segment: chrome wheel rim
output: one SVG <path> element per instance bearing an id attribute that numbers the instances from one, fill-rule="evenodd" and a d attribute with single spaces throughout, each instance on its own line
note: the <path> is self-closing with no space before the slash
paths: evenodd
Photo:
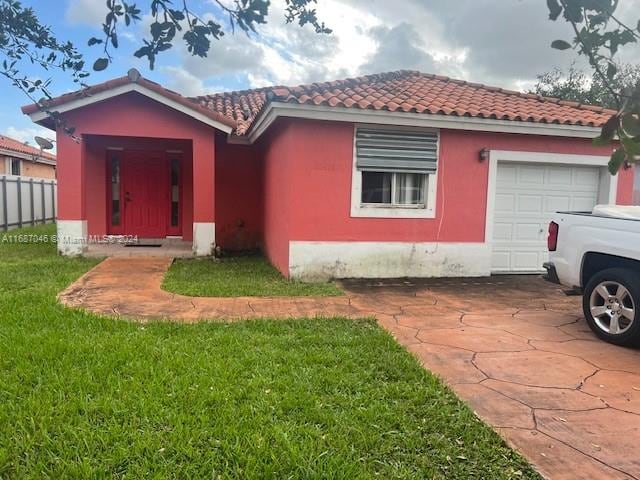
<path id="1" fill-rule="evenodd" d="M 603 331 L 611 335 L 619 335 L 625 333 L 631 326 L 635 319 L 635 304 L 630 293 L 624 285 L 614 281 L 604 281 L 596 286 L 591 295 L 590 300 L 590 311 L 596 325 Z"/>

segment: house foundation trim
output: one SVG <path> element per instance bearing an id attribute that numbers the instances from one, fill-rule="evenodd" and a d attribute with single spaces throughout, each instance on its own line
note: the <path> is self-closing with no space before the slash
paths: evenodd
<path id="1" fill-rule="evenodd" d="M 447 243 L 437 242 L 418 243 L 402 242 L 332 242 L 290 241 L 289 246 L 289 274 L 292 279 L 305 280 L 324 280 L 336 278 L 453 277 L 462 277 L 485 276 L 490 274 L 491 252 L 489 245 L 482 243 Z"/>
<path id="2" fill-rule="evenodd" d="M 215 222 L 193 222 L 193 251 L 195 256 L 208 256 L 214 254 L 215 242 Z"/>
<path id="3" fill-rule="evenodd" d="M 81 256 L 86 250 L 88 237 L 87 230 L 87 220 L 57 220 L 57 249 L 60 254 L 66 256 Z"/>

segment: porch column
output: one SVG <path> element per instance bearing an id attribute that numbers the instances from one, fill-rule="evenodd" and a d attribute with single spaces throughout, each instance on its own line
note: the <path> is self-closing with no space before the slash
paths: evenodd
<path id="1" fill-rule="evenodd" d="M 215 246 L 215 140 L 213 131 L 208 131 L 206 135 L 201 138 L 193 138 L 193 145 L 193 250 L 195 255 L 200 256 L 213 255 Z"/>
<path id="2" fill-rule="evenodd" d="M 84 140 L 78 143 L 68 135 L 59 130 L 57 134 L 57 203 L 58 207 L 57 216 L 57 249 L 62 255 L 71 256 L 81 255 L 86 249 L 87 233 L 87 224 L 85 206 L 85 151 Z"/>

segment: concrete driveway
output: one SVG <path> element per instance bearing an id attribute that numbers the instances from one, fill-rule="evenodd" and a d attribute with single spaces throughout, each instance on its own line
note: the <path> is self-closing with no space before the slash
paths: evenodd
<path id="1" fill-rule="evenodd" d="M 422 281 L 345 282 L 345 287 L 353 294 L 373 295 L 378 320 L 402 344 L 417 356 L 425 367 L 438 375 L 488 423 L 494 427 L 509 443 L 523 453 L 544 475 L 554 479 L 640 478 L 640 351 L 614 346 L 601 341 L 591 333 L 582 315 L 579 297 L 567 297 L 556 287 L 545 282 L 539 276 L 498 276 L 484 279 L 446 279 Z M 433 306 L 413 305 L 412 294 L 416 298 L 430 298 Z"/>
<path id="2" fill-rule="evenodd" d="M 522 453 L 547 477 L 557 479 L 640 478 L 640 351 L 606 344 L 591 334 L 582 316 L 579 297 L 566 297 L 559 289 L 534 276 L 501 276 L 482 279 L 442 279 L 423 281 L 356 281 L 342 282 L 348 294 L 342 297 L 246 298 L 195 298 L 172 294 L 160 289 L 162 279 L 171 262 L 171 258 L 108 258 L 59 295 L 60 302 L 68 306 L 86 309 L 100 314 L 140 319 L 165 318 L 172 321 L 191 322 L 207 319 L 271 318 L 317 316 L 375 317 L 403 345 L 416 355 L 426 368 L 437 374 L 489 424 Z"/>

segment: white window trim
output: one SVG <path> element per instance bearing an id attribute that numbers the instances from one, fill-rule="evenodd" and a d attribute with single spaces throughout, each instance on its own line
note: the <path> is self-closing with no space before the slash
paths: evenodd
<path id="1" fill-rule="evenodd" d="M 547 153 L 516 151 L 491 150 L 489 157 L 489 166 L 485 231 L 485 242 L 489 244 L 493 243 L 493 231 L 495 212 L 495 200 L 497 184 L 497 176 L 498 162 L 514 162 L 526 164 L 550 164 L 559 165 L 592 166 L 600 167 L 600 181 L 598 202 L 602 204 L 616 204 L 617 198 L 618 175 L 610 175 L 607 169 L 610 156 Z"/>
<path id="2" fill-rule="evenodd" d="M 436 212 L 437 186 L 438 182 L 437 178 L 440 160 L 439 155 L 440 138 L 438 130 L 429 129 L 438 134 L 437 147 L 437 167 L 435 173 L 427 174 L 424 197 L 426 202 L 424 206 L 418 205 L 396 205 L 390 206 L 386 204 L 361 204 L 362 188 L 362 172 L 357 167 L 356 134 L 358 128 L 371 128 L 371 125 L 355 124 L 353 132 L 352 187 L 351 192 L 351 217 L 356 218 L 405 218 L 426 219 L 435 218 Z M 373 128 L 381 130 L 404 130 L 408 132 L 423 131 L 426 129 L 403 128 L 375 125 Z"/>
<path id="3" fill-rule="evenodd" d="M 8 175 L 14 176 L 22 176 L 22 172 L 23 168 L 22 163 L 22 159 L 21 159 L 17 157 L 6 157 L 6 166 L 5 171 L 6 171 Z M 19 162 L 19 169 L 20 171 L 17 175 L 13 174 L 13 171 L 12 164 L 15 159 Z"/>

